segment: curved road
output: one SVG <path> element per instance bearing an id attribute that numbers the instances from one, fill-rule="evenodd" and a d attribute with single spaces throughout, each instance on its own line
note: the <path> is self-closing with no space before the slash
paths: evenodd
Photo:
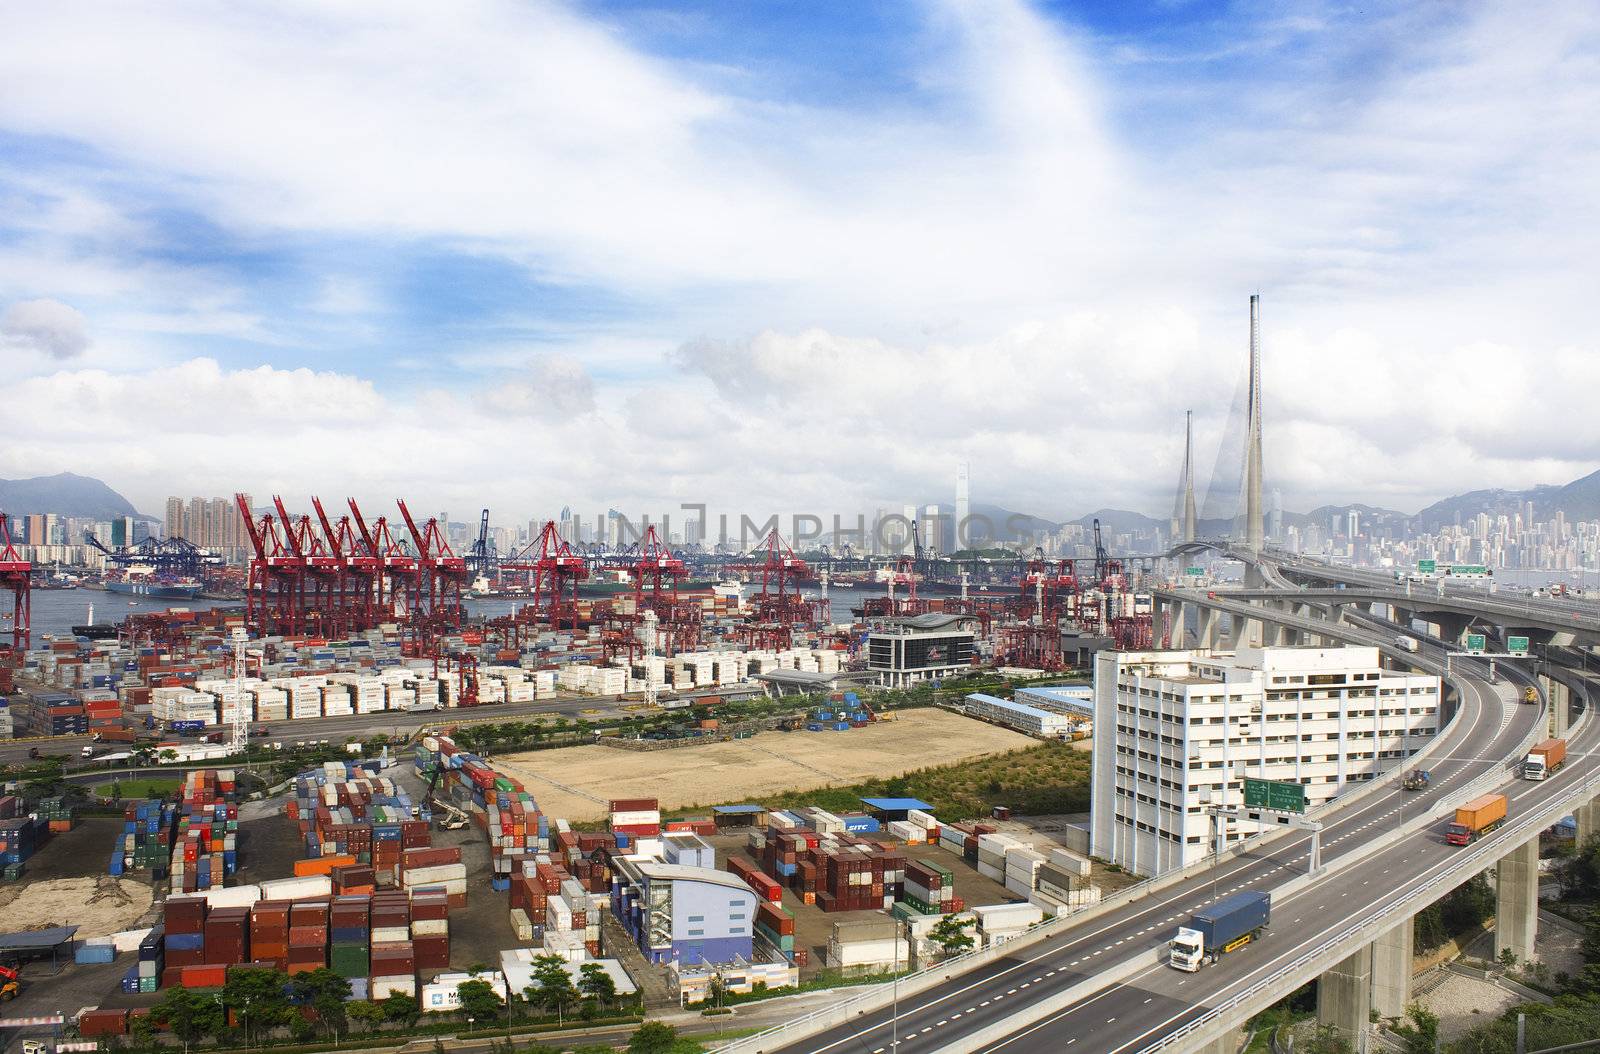
<path id="1" fill-rule="evenodd" d="M 1244 888 L 1273 889 L 1306 873 L 1310 835 L 1294 831 L 1218 867 L 975 969 L 901 1002 L 896 1052 L 971 1049 L 975 1033 L 1008 1018 L 1027 1020 L 1030 1008 L 1108 968 L 1166 942 L 1187 915 L 1220 897 Z M 1427 763 L 1435 778 L 1427 792 L 1402 792 L 1395 783 L 1323 814 L 1322 863 L 1333 866 L 1368 840 L 1487 772 L 1500 769 L 1530 732 L 1543 708 L 1515 703 L 1513 693 L 1471 676 L 1460 676 L 1466 687 L 1459 718 L 1437 743 Z M 992 1049 L 1060 1051 L 1082 1042 L 1081 1050 L 1121 1050 L 1154 1032 L 1180 1026 L 1187 1015 L 1199 1016 L 1213 996 L 1264 960 L 1260 954 L 1240 954 L 1191 976 L 1160 966 L 1088 997 L 1063 1012 L 1031 1025 Z M 1442 841 L 1408 855 L 1381 853 L 1376 874 L 1367 876 L 1364 862 L 1330 880 L 1319 881 L 1274 908 L 1275 934 L 1294 937 L 1295 948 L 1320 931 L 1320 923 L 1341 924 L 1356 906 L 1427 866 L 1443 847 Z M 804 1040 L 773 1048 L 797 1054 L 882 1054 L 890 1048 L 891 1012 L 886 1008 Z M 1265 945 L 1274 954 L 1291 943 L 1280 938 Z"/>
<path id="2" fill-rule="evenodd" d="M 1149 968 L 1061 1012 L 1026 1025 L 1003 1040 L 970 1049 L 1013 1052 L 1058 1051 L 1074 1048 L 1114 1054 L 1140 1051 L 1344 930 L 1356 917 L 1391 900 L 1400 899 L 1469 851 L 1443 842 L 1443 820 L 1352 866 L 1273 902 L 1273 923 L 1261 944 L 1227 957 L 1195 974 L 1183 974 L 1163 964 Z M 1384 791 L 1366 800 L 1338 824 L 1337 840 L 1375 836 L 1484 771 L 1503 770 L 1512 819 L 1540 803 L 1558 799 L 1564 790 L 1600 767 L 1594 748 L 1600 743 L 1600 728 L 1587 721 L 1573 742 L 1577 755 L 1550 780 L 1533 784 L 1513 778 L 1506 763 L 1544 708 L 1517 703 L 1512 690 L 1469 677 L 1470 700 L 1462 717 L 1472 717 L 1479 734 L 1499 725 L 1485 746 L 1464 742 L 1452 752 L 1455 767 L 1441 780 L 1444 763 L 1429 762 L 1436 778 L 1428 792 Z M 1475 843 L 1481 853 L 1496 843 L 1495 835 Z M 1171 925 L 1150 935 L 1165 940 L 1172 935 Z M 1231 885 L 1272 888 L 1272 880 Z"/>

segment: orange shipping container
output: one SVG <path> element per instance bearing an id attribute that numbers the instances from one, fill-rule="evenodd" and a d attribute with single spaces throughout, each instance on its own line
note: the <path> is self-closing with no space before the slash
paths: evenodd
<path id="1" fill-rule="evenodd" d="M 330 874 L 333 868 L 337 867 L 353 865 L 357 863 L 356 857 L 352 855 L 336 855 L 296 861 L 294 865 L 294 876 L 301 877 Z"/>

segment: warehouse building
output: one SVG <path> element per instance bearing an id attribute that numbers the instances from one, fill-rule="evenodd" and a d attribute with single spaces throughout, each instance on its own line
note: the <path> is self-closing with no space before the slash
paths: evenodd
<path id="1" fill-rule="evenodd" d="M 1091 684 L 1077 685 L 1057 685 L 1021 687 L 1016 690 L 1013 697 L 1016 702 L 1089 720 L 1094 714 L 1094 690 Z"/>
<path id="2" fill-rule="evenodd" d="M 1155 876 L 1199 860 L 1211 851 L 1215 838 L 1209 806 L 1243 806 L 1246 777 L 1302 784 L 1308 810 L 1327 802 L 1347 788 L 1399 767 L 1437 731 L 1440 714 L 1440 680 L 1435 676 L 1382 669 L 1377 647 L 1271 647 L 1222 652 L 1193 650 L 1103 653 L 1096 658 L 1091 836 L 1092 853 L 1139 875 Z M 1224 819 L 1228 842 L 1247 837 L 1279 819 L 1276 815 Z"/>
<path id="3" fill-rule="evenodd" d="M 751 960 L 757 896 L 750 886 L 733 874 L 704 867 L 669 864 L 633 857 L 616 858 L 612 882 L 612 910 L 651 963 L 716 964 Z"/>
<path id="4" fill-rule="evenodd" d="M 972 617 L 954 614 L 930 613 L 896 621 L 884 628 L 873 630 L 868 638 L 868 669 L 876 674 L 879 684 L 891 687 L 904 687 L 923 681 L 958 675 L 970 669 L 975 651 L 978 621 Z"/>
<path id="5" fill-rule="evenodd" d="M 1078 721 L 1058 711 L 1048 710 L 1022 703 L 1003 700 L 983 693 L 971 693 L 965 697 L 965 710 L 973 716 L 1042 738 L 1057 739 L 1070 738 L 1074 726 Z"/>

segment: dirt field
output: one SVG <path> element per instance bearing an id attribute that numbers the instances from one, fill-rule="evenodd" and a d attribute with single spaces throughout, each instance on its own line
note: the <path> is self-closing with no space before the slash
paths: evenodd
<path id="1" fill-rule="evenodd" d="M 5 891 L 5 896 L 15 891 L 15 896 L 0 904 L 9 930 L 31 930 L 60 925 L 79 925 L 77 937 L 83 939 L 106 936 L 128 928 L 148 909 L 152 901 L 152 891 L 147 883 L 101 876 L 37 881 Z"/>
<path id="2" fill-rule="evenodd" d="M 762 795 L 789 790 L 853 783 L 1029 746 L 1038 742 L 1024 735 L 933 708 L 902 712 L 894 720 L 844 732 L 763 733 L 747 740 L 638 753 L 595 745 L 508 755 L 495 759 L 494 766 L 522 780 L 547 814 L 576 821 L 604 818 L 611 798 L 656 797 L 665 810 L 745 799 L 759 801 Z"/>

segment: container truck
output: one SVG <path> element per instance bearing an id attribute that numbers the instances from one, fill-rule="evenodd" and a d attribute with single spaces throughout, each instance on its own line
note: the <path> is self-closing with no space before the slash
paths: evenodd
<path id="1" fill-rule="evenodd" d="M 1489 794 L 1477 798 L 1456 810 L 1454 820 L 1446 829 L 1446 842 L 1452 845 L 1463 846 L 1500 826 L 1507 817 L 1507 800 L 1504 794 Z"/>
<path id="2" fill-rule="evenodd" d="M 1540 700 L 1539 694 L 1536 687 L 1530 685 L 1525 687 L 1523 691 L 1522 699 L 1525 704 L 1537 704 Z"/>
<path id="3" fill-rule="evenodd" d="M 1414 653 L 1418 651 L 1419 644 L 1415 638 L 1402 634 L 1396 636 L 1395 642 L 1397 646 L 1407 651 Z"/>
<path id="4" fill-rule="evenodd" d="M 1430 783 L 1431 775 L 1429 770 L 1417 768 L 1410 771 L 1403 780 L 1403 789 L 1409 791 L 1418 791 L 1425 790 Z"/>
<path id="5" fill-rule="evenodd" d="M 1540 781 L 1556 771 L 1565 763 L 1567 753 L 1565 740 L 1553 738 L 1540 742 L 1531 749 L 1524 762 L 1522 775 L 1525 780 Z"/>
<path id="6" fill-rule="evenodd" d="M 1244 891 L 1230 896 L 1192 915 L 1186 926 L 1180 927 L 1170 944 L 1169 964 L 1174 968 L 1188 972 L 1195 972 L 1208 962 L 1215 962 L 1219 956 L 1237 949 L 1258 938 L 1270 922 L 1270 893 L 1258 891 Z"/>

